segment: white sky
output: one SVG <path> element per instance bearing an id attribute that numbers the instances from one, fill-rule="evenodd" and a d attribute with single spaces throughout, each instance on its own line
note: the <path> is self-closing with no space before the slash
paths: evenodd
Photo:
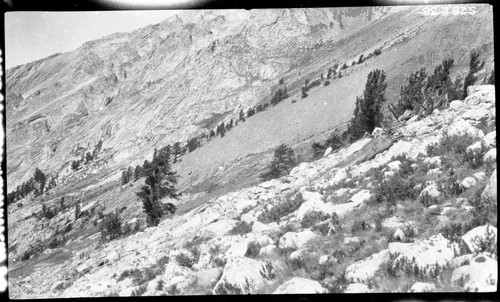
<path id="1" fill-rule="evenodd" d="M 136 11 L 108 11 L 86 12 L 6 12 L 5 17 L 5 58 L 6 69 L 46 57 L 57 52 L 61 53 L 73 50 L 79 47 L 85 42 L 99 38 L 117 32 L 129 32 L 148 25 L 158 23 L 170 16 L 179 12 L 172 10 L 155 10 L 151 11 L 140 10 Z"/>

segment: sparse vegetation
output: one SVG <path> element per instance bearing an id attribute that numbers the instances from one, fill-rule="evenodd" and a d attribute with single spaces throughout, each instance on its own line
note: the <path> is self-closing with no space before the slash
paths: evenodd
<path id="1" fill-rule="evenodd" d="M 190 268 L 194 265 L 195 261 L 192 257 L 183 253 L 179 253 L 175 258 L 177 263 L 181 266 L 185 267 Z"/>
<path id="2" fill-rule="evenodd" d="M 330 218 L 331 218 L 331 216 L 322 212 L 318 211 L 309 211 L 305 213 L 303 219 L 302 217 L 301 224 L 302 228 L 309 228 L 313 226 L 319 222 L 322 222 Z"/>
<path id="3" fill-rule="evenodd" d="M 31 192 L 36 197 L 41 195 L 45 192 L 54 187 L 55 187 L 55 181 L 57 178 L 57 174 L 49 178 L 41 169 L 35 168 L 33 176 L 28 180 L 20 185 L 16 187 L 16 189 L 7 194 L 7 205 L 12 204 L 23 198 L 28 196 Z M 47 180 L 49 180 L 48 185 L 46 189 Z"/>
<path id="4" fill-rule="evenodd" d="M 239 221 L 233 228 L 229 233 L 229 234 L 236 235 L 242 235 L 248 233 L 252 231 L 252 226 L 246 222 L 244 221 Z"/>
<path id="5" fill-rule="evenodd" d="M 298 192 L 292 199 L 290 195 L 283 198 L 279 198 L 280 200 L 269 210 L 266 209 L 257 219 L 263 223 L 269 223 L 275 221 L 279 221 L 283 217 L 297 210 L 300 206 L 305 200 L 303 198 L 302 193 Z"/>

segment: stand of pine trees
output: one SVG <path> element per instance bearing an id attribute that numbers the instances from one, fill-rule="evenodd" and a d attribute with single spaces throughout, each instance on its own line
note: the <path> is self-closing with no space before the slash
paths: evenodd
<path id="1" fill-rule="evenodd" d="M 7 204 L 11 204 L 16 202 L 21 199 L 33 192 L 34 196 L 39 196 L 50 189 L 55 187 L 55 178 L 57 177 L 53 177 L 49 180 L 47 188 L 46 186 L 48 178 L 43 171 L 37 168 L 36 167 L 33 176 L 27 181 L 16 187 L 16 189 L 7 194 Z"/>

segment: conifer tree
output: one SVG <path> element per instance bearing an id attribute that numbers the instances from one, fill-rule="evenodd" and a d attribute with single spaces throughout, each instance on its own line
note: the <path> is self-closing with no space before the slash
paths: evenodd
<path id="1" fill-rule="evenodd" d="M 223 137 L 225 136 L 226 131 L 226 127 L 224 122 L 223 121 L 220 125 L 220 136 Z"/>
<path id="2" fill-rule="evenodd" d="M 385 101 L 385 92 L 387 85 L 385 81 L 386 77 L 384 71 L 377 69 L 369 73 L 362 98 L 357 98 L 356 103 L 356 107 L 354 112 L 354 116 L 349 125 L 348 131 L 351 135 L 352 139 L 356 139 L 366 132 L 371 133 L 375 127 L 380 126 L 383 118 L 382 110 L 382 106 Z"/>
<path id="3" fill-rule="evenodd" d="M 479 71 L 484 67 L 485 63 L 484 61 L 481 62 L 479 58 L 479 53 L 473 50 L 470 54 L 469 69 L 468 73 L 465 78 L 464 83 L 463 90 L 463 94 L 462 96 L 464 100 L 467 96 L 467 88 L 472 85 L 476 82 L 477 78 L 475 74 Z"/>
<path id="4" fill-rule="evenodd" d="M 136 165 L 134 172 L 134 180 L 136 180 L 140 178 L 142 173 L 142 167 L 140 165 Z"/>
<path id="5" fill-rule="evenodd" d="M 282 144 L 275 150 L 273 159 L 269 165 L 268 170 L 259 176 L 264 180 L 274 179 L 282 176 L 290 172 L 295 166 L 297 162 L 293 149 L 285 144 Z"/>
<path id="6" fill-rule="evenodd" d="M 81 211 L 80 208 L 80 200 L 77 200 L 75 210 L 75 221 L 79 219 Z"/>
<path id="7" fill-rule="evenodd" d="M 243 109 L 241 109 L 239 115 L 239 119 L 240 121 L 245 122 L 245 118 Z"/>
<path id="8" fill-rule="evenodd" d="M 181 150 L 180 146 L 180 142 L 175 142 L 172 148 L 173 158 L 173 163 L 176 163 L 179 156 L 180 156 Z M 215 134 L 212 129 L 210 132 L 210 137 L 214 136 Z"/>
<path id="9" fill-rule="evenodd" d="M 178 177 L 176 173 L 172 171 L 168 158 L 164 153 L 160 152 L 159 154 L 155 154 L 149 169 L 147 170 L 146 175 L 145 185 L 141 187 L 140 191 L 135 193 L 143 203 L 143 207 L 147 217 L 148 226 L 157 226 L 160 220 L 164 213 L 165 208 L 169 213 L 175 213 L 175 207 L 172 203 L 168 204 L 164 207 L 161 206 L 160 199 L 164 197 L 177 198 L 178 196 L 175 187 Z"/>
<path id="10" fill-rule="evenodd" d="M 36 168 L 33 177 L 36 183 L 37 182 L 39 185 L 38 191 L 37 189 L 38 194 L 34 194 L 36 195 L 41 194 L 45 191 L 44 190 L 46 182 L 46 176 L 40 169 Z"/>

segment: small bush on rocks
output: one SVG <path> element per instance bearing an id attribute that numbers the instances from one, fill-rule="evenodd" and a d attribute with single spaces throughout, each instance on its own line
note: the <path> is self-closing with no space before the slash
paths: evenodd
<path id="1" fill-rule="evenodd" d="M 462 162 L 466 163 L 470 166 L 469 167 L 473 169 L 477 169 L 481 167 L 484 163 L 484 155 L 486 154 L 487 150 L 482 146 L 481 145 L 481 149 L 477 151 L 473 152 L 464 152 Z"/>
<path id="2" fill-rule="evenodd" d="M 183 253 L 176 255 L 176 260 L 179 265 L 184 267 L 191 268 L 194 264 L 194 259 Z"/>
<path id="3" fill-rule="evenodd" d="M 142 279 L 142 272 L 138 269 L 129 269 L 131 270 L 126 270 L 122 272 L 117 281 L 119 282 L 127 278 L 132 277 L 135 279 Z"/>
<path id="4" fill-rule="evenodd" d="M 309 228 L 318 223 L 326 220 L 332 217 L 328 214 L 322 213 L 324 212 L 309 210 L 311 211 L 306 212 L 303 217 L 301 223 L 302 228 Z"/>
<path id="5" fill-rule="evenodd" d="M 234 235 L 242 235 L 248 233 L 252 231 L 252 226 L 245 221 L 239 221 L 233 228 L 229 233 L 229 234 Z"/>
<path id="6" fill-rule="evenodd" d="M 365 221 L 363 220 L 356 220 L 351 227 L 351 233 L 357 233 L 355 232 L 365 231 L 370 229 L 370 225 Z"/>
<path id="7" fill-rule="evenodd" d="M 440 156 L 446 154 L 454 154 L 458 156 L 463 156 L 466 152 L 467 147 L 473 144 L 478 139 L 469 134 L 461 135 L 452 135 L 444 134 L 440 141 L 437 143 L 431 144 L 427 146 L 427 155 L 430 157 L 436 156 Z"/>
<path id="8" fill-rule="evenodd" d="M 258 218 L 259 221 L 263 223 L 269 223 L 274 221 L 278 222 L 281 218 L 296 211 L 300 206 L 305 201 L 301 193 L 299 192 L 292 198 L 288 197 L 283 200 L 275 205 L 269 210 L 266 209 Z"/>
<path id="9" fill-rule="evenodd" d="M 386 203 L 390 205 L 396 205 L 398 201 L 406 199 L 414 199 L 418 196 L 419 192 L 415 189 L 417 186 L 415 179 L 411 177 L 405 180 L 399 174 L 395 174 L 387 180 L 381 182 L 376 185 L 374 189 L 374 193 L 371 199 L 371 203 Z"/>
<path id="10" fill-rule="evenodd" d="M 246 253 L 245 252 L 245 257 L 254 258 L 258 256 L 261 248 L 260 244 L 259 244 L 256 242 L 250 242 L 248 245 Z"/>

